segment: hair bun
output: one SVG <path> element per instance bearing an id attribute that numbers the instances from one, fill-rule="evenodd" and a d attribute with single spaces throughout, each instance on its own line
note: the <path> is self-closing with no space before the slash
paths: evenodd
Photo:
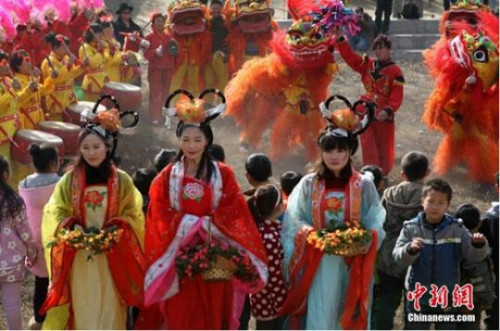
<path id="1" fill-rule="evenodd" d="M 47 34 L 46 34 L 44 38 L 47 43 L 51 43 L 55 40 L 56 36 L 55 32 L 51 31 L 53 32 L 51 32 Z"/>

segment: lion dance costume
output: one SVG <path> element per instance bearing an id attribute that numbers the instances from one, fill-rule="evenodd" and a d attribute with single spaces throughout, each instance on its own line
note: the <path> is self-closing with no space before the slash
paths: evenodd
<path id="1" fill-rule="evenodd" d="M 270 44 L 274 32 L 278 30 L 278 25 L 276 21 L 272 19 L 273 11 L 270 7 L 270 0 L 234 0 L 232 1 L 226 1 L 224 8 L 224 15 L 228 21 L 227 23 L 229 34 L 227 40 L 230 48 L 229 67 L 229 72 L 233 74 L 240 69 L 245 61 L 257 57 L 263 57 L 271 51 Z"/>
<path id="2" fill-rule="evenodd" d="M 173 75 L 170 88 L 172 92 L 180 88 L 184 88 L 191 91 L 196 94 L 203 88 L 203 67 L 211 58 L 211 34 L 209 29 L 207 29 L 207 23 L 209 19 L 209 15 L 206 7 L 197 0 L 176 0 L 169 5 L 169 16 L 168 26 L 172 33 L 173 37 L 178 42 L 178 50 L 167 50 L 175 55 L 175 71 Z"/>
<path id="3" fill-rule="evenodd" d="M 316 137 L 323 125 L 318 106 L 326 97 L 332 76 L 338 69 L 332 54 L 333 44 L 333 34 L 342 28 L 353 32 L 356 28 L 353 11 L 344 7 L 339 0 L 314 2 L 302 0 L 288 0 L 288 6 L 294 20 L 287 32 L 281 31 L 276 34 L 271 43 L 272 53 L 263 58 L 257 58 L 246 62 L 226 87 L 228 114 L 234 116 L 238 125 L 242 127 L 240 139 L 243 148 L 257 147 L 262 135 L 269 123 L 273 123 L 272 128 L 269 154 L 271 158 L 276 159 L 288 154 L 294 146 L 304 144 L 308 159 L 314 158 L 317 154 Z"/>
<path id="4" fill-rule="evenodd" d="M 441 31 L 443 35 L 432 48 L 424 52 L 426 63 L 431 73 L 437 80 L 436 85 L 426 104 L 423 120 L 429 129 L 441 131 L 444 137 L 434 157 L 434 169 L 437 174 L 444 175 L 462 161 L 467 165 L 469 178 L 481 182 L 491 182 L 499 168 L 498 157 L 499 150 L 498 139 L 498 116 L 499 112 L 498 81 L 499 56 L 498 47 L 498 19 L 479 3 L 459 2 L 452 7 L 443 17 L 441 24 Z"/>

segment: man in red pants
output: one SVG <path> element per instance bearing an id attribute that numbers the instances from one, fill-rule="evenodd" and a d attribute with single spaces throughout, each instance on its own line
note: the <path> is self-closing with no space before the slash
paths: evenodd
<path id="1" fill-rule="evenodd" d="M 361 74 L 361 78 L 366 92 L 361 96 L 361 100 L 376 104 L 375 119 L 365 132 L 361 136 L 363 160 L 363 165 L 376 165 L 382 168 L 384 176 L 390 172 L 394 162 L 394 138 L 395 132 L 394 115 L 402 103 L 404 79 L 400 67 L 390 60 L 391 48 L 391 42 L 387 36 L 379 35 L 372 44 L 376 59 L 369 58 L 366 54 L 361 56 L 351 49 L 347 40 L 343 35 L 337 39 L 337 48 L 344 61 L 355 71 Z"/>

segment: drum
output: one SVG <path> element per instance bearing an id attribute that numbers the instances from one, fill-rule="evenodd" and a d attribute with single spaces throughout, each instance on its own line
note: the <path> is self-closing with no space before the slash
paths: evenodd
<path id="1" fill-rule="evenodd" d="M 78 137 L 81 130 L 81 127 L 75 124 L 62 122 L 58 121 L 42 121 L 37 124 L 37 129 L 41 131 L 47 132 L 55 135 L 59 137 L 63 140 L 64 146 L 65 156 L 77 156 L 79 148 Z"/>
<path id="2" fill-rule="evenodd" d="M 131 84 L 118 82 L 109 82 L 104 85 L 102 92 L 101 90 L 101 95 L 110 95 L 114 96 L 117 100 L 119 104 L 122 111 L 128 110 L 139 111 L 141 105 L 142 99 L 142 95 L 140 87 Z"/>
<path id="3" fill-rule="evenodd" d="M 58 149 L 59 155 L 64 155 L 64 147 L 63 140 L 59 137 L 50 133 L 40 131 L 36 130 L 18 130 L 13 139 L 15 143 L 11 144 L 11 155 L 14 160 L 22 164 L 27 165 L 31 165 L 31 158 L 29 153 L 28 148 L 30 144 L 35 143 L 39 144 L 46 143 L 53 145 Z"/>
<path id="4" fill-rule="evenodd" d="M 94 102 L 86 101 L 79 101 L 78 103 L 70 105 L 67 108 L 64 112 L 64 121 L 75 124 L 81 126 L 85 125 L 85 121 L 82 121 L 81 116 L 82 112 L 87 109 L 92 110 L 95 104 Z M 98 112 L 106 110 L 106 107 L 103 105 L 99 105 Z"/>

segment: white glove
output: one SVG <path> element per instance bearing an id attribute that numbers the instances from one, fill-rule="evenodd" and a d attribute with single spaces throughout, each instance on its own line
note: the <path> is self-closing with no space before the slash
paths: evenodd
<path id="1" fill-rule="evenodd" d="M 144 39 L 142 39 L 140 43 L 140 47 L 145 49 L 149 49 L 150 45 L 150 42 Z"/>
<path id="2" fill-rule="evenodd" d="M 156 52 L 155 50 L 156 55 L 161 57 L 163 54 L 163 50 L 161 44 L 156 50 Z"/>

